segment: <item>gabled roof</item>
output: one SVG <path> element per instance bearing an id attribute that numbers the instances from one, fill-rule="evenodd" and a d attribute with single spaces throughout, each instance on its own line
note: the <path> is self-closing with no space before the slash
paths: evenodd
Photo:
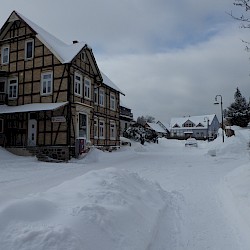
<path id="1" fill-rule="evenodd" d="M 82 50 L 84 46 L 88 46 L 85 42 L 77 43 L 73 44 L 73 43 L 69 45 L 60 40 L 30 20 L 21 14 L 15 11 L 13 11 L 3 27 L 7 27 L 17 20 L 21 20 L 25 22 L 31 29 L 36 35 L 37 38 L 54 54 L 61 63 L 67 63 L 71 62 L 78 53 Z M 3 28 L 0 33 L 4 32 Z"/>
<path id="2" fill-rule="evenodd" d="M 166 133 L 166 132 L 159 124 L 155 123 L 148 123 L 147 121 L 147 125 L 153 130 L 160 133 Z"/>
<path id="3" fill-rule="evenodd" d="M 213 115 L 194 116 L 182 117 L 176 118 L 172 118 L 170 122 L 170 127 L 172 128 L 177 124 L 181 127 L 179 128 L 183 128 L 182 125 L 189 120 L 190 121 L 194 123 L 196 127 L 199 123 L 200 124 L 204 126 L 204 128 L 207 128 L 207 119 L 209 120 L 209 124 L 211 124 L 211 123 L 215 117 L 215 114 L 211 114 Z M 195 128 L 195 127 L 192 127 L 192 129 Z"/>
<path id="4" fill-rule="evenodd" d="M 170 124 L 166 122 L 157 121 L 157 125 L 158 124 L 163 128 L 168 131 L 170 131 Z"/>
<path id="5" fill-rule="evenodd" d="M 89 49 L 91 56 L 93 56 L 94 65 L 93 66 L 97 71 L 96 73 L 102 77 L 103 82 L 108 86 L 119 92 L 124 95 L 120 89 L 103 73 L 99 69 L 97 65 L 90 46 L 86 42 L 73 43 L 69 45 L 60 40 L 27 18 L 21 14 L 16 11 L 13 11 L 1 30 L 0 31 L 0 40 L 5 30 L 8 30 L 8 26 L 10 26 L 13 22 L 17 20 L 21 20 L 25 22 L 31 29 L 35 33 L 37 38 L 49 49 L 62 64 L 69 63 L 74 59 L 81 50 L 85 47 Z"/>
<path id="6" fill-rule="evenodd" d="M 102 71 L 101 73 L 103 80 L 104 84 L 105 84 L 110 87 L 119 92 L 123 95 L 125 96 L 125 94 L 111 81 Z"/>

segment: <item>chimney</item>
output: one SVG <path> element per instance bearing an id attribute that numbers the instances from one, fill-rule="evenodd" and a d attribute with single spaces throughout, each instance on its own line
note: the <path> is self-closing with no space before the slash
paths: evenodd
<path id="1" fill-rule="evenodd" d="M 75 44 L 79 42 L 77 40 L 73 40 L 73 44 Z"/>

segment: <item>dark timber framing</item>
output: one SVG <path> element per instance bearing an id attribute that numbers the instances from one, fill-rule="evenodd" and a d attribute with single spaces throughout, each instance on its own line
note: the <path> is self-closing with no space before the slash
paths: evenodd
<path id="1" fill-rule="evenodd" d="M 6 81 L 5 92 L 6 100 L 1 97 L 0 110 L 0 118 L 3 119 L 3 130 L 0 134 L 0 145 L 8 147 L 32 147 L 40 148 L 51 157 L 67 160 L 74 156 L 76 144 L 78 138 L 84 138 L 85 148 L 93 145 L 106 148 L 119 146 L 119 136 L 120 126 L 119 117 L 120 91 L 111 87 L 104 82 L 91 48 L 86 44 L 69 60 L 65 62 L 55 51 L 51 50 L 46 41 L 46 35 L 40 40 L 39 27 L 35 26 L 27 19 L 18 13 L 13 11 L 3 26 L 0 31 L 0 48 L 7 45 L 9 49 L 9 62 L 4 64 L 0 60 L 0 80 Z M 16 107 L 22 105 L 32 104 L 37 105 L 37 104 L 51 103 L 51 108 L 43 109 L 41 104 L 41 109 L 33 108 L 29 110 L 8 113 L 4 112 L 1 113 L 1 105 L 4 104 L 8 106 Z M 75 73 L 79 74 L 82 80 L 79 94 L 75 93 L 76 86 L 75 77 Z M 31 42 L 31 50 L 32 57 L 27 59 L 26 54 L 27 41 Z M 104 107 L 99 103 L 99 92 L 101 88 L 104 92 Z M 99 121 L 104 121 L 104 135 L 100 136 L 100 132 Z M 111 95 L 115 96 L 115 109 L 111 109 L 110 98 Z M 55 152 L 54 147 L 60 148 L 64 151 L 59 157 Z M 111 137 L 111 123 L 115 127 L 116 131 Z M 98 99 L 96 103 L 94 97 L 97 88 Z M 2 50 L 0 49 L 0 55 L 2 59 Z M 52 106 L 57 103 L 61 104 L 58 106 Z M 97 118 L 98 124 L 94 123 Z M 49 153 L 52 148 L 53 154 Z M 45 74 L 46 78 L 42 78 Z"/>

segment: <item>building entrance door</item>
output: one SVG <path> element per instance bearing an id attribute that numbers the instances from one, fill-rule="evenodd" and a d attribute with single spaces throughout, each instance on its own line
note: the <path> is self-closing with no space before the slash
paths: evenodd
<path id="1" fill-rule="evenodd" d="M 37 129 L 37 121 L 34 119 L 30 119 L 28 122 L 28 143 L 27 141 L 28 146 L 36 146 Z"/>

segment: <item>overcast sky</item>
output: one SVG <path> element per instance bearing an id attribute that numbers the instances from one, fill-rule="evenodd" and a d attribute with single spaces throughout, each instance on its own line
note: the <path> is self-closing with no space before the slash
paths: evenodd
<path id="1" fill-rule="evenodd" d="M 192 115 L 216 114 L 220 116 L 220 107 L 213 105 L 215 96 L 219 94 L 223 95 L 223 104 L 224 108 L 234 101 L 233 96 L 237 86 L 248 101 L 250 94 L 250 54 L 245 51 L 245 45 L 240 40 L 250 41 L 250 30 L 240 29 L 240 24 L 231 18 L 226 12 L 240 13 L 243 9 L 236 8 L 233 4 L 234 0 L 180 0 L 176 1 L 170 0 L 91 0 L 87 1 L 83 0 L 7 0 L 1 3 L 0 14 L 0 26 L 2 26 L 12 11 L 16 10 L 46 30 L 65 42 L 70 44 L 73 40 L 84 41 L 92 47 L 95 56 L 100 69 L 127 95 L 121 100 L 132 109 L 135 119 L 142 115 L 150 115 L 166 123 L 173 117 Z"/>

